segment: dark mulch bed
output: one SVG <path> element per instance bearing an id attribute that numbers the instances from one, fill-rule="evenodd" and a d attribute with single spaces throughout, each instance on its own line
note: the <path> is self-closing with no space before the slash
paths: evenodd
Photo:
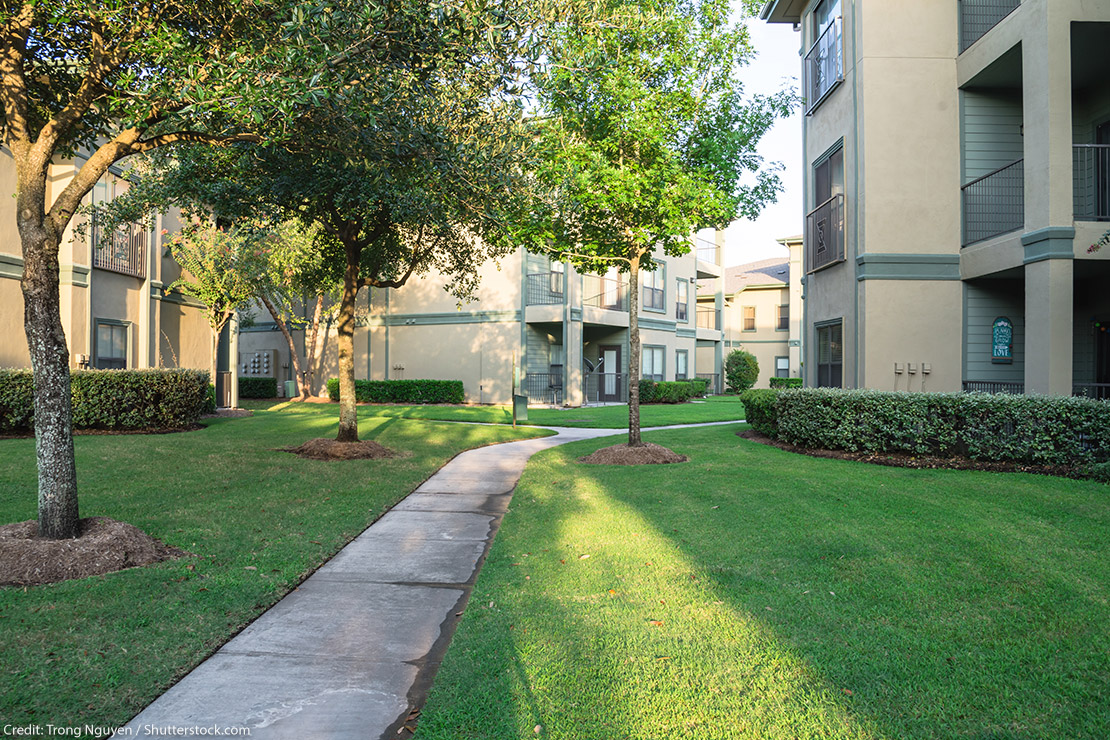
<path id="1" fill-rule="evenodd" d="M 648 443 L 635 447 L 631 447 L 625 443 L 600 449 L 590 455 L 578 458 L 578 462 L 589 464 L 616 465 L 639 465 L 679 463 L 688 461 L 688 457 L 674 452 L 657 444 Z"/>
<path id="2" fill-rule="evenodd" d="M 391 458 L 396 456 L 395 452 L 373 441 L 368 440 L 355 442 L 340 442 L 334 439 L 315 438 L 297 447 L 286 448 L 282 450 L 308 459 L 333 461 L 334 460 L 373 459 Z"/>
<path id="3" fill-rule="evenodd" d="M 1075 467 L 1022 464 L 1009 462 L 978 460 L 956 456 L 946 458 L 931 456 L 918 456 L 896 452 L 873 453 L 800 447 L 764 436 L 751 429 L 736 433 L 740 437 L 787 451 L 822 458 L 847 460 L 887 466 L 922 469 L 940 469 L 973 470 L 999 472 L 1020 472 L 1074 478 L 1086 478 Z"/>
<path id="4" fill-rule="evenodd" d="M 0 585 L 38 585 L 103 574 L 186 556 L 190 553 L 166 545 L 131 525 L 104 517 L 93 517 L 80 520 L 79 538 L 64 540 L 51 540 L 38 537 L 37 521 L 27 521 L 0 526 Z"/>

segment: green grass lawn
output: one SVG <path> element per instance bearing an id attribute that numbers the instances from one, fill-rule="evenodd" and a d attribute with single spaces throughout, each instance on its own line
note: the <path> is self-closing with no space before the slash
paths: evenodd
<path id="1" fill-rule="evenodd" d="M 336 432 L 336 406 L 300 404 L 282 411 L 257 411 L 252 418 L 212 420 L 206 430 L 164 435 L 80 436 L 75 439 L 82 516 L 106 516 L 131 523 L 171 545 L 190 551 L 197 557 L 54 585 L 0 590 L 0 723 L 118 726 L 274 602 L 459 451 L 491 443 L 536 436 L 537 430 L 452 425 L 360 415 L 361 438 L 375 440 L 403 454 L 394 460 L 329 462 L 303 460 L 277 449 Z M 33 439 L 0 440 L 0 523 L 36 517 L 36 486 Z"/>
<path id="2" fill-rule="evenodd" d="M 1110 738 L 1110 489 L 1100 484 L 1029 475 L 899 469 L 799 456 L 737 438 L 733 426 L 645 434 L 692 459 L 686 464 L 636 468 L 578 465 L 574 459 L 613 442 L 610 438 L 566 445 L 534 456 L 523 476 L 419 722 L 419 740 L 479 738 L 647 739 L 942 738 L 1005 739 Z"/>
<path id="3" fill-rule="evenodd" d="M 681 404 L 653 404 L 641 406 L 641 425 L 645 427 L 706 422 L 743 420 L 744 408 L 737 396 L 713 396 L 693 402 Z M 360 412 L 375 417 L 440 420 L 508 424 L 512 423 L 511 408 L 503 405 L 469 406 L 429 405 L 369 405 L 360 407 Z M 628 425 L 628 405 L 615 405 L 567 409 L 529 408 L 527 424 L 587 428 L 622 428 Z M 276 402 L 269 400 L 244 400 L 240 404 L 245 408 L 274 408 Z"/>

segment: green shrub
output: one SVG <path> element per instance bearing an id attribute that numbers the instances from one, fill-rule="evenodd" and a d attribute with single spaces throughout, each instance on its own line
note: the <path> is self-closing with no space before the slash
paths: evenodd
<path id="1" fill-rule="evenodd" d="M 761 389 L 746 391 L 739 396 L 744 406 L 746 420 L 758 433 L 771 438 L 777 438 L 778 434 L 777 407 L 777 401 L 779 393 L 775 390 Z"/>
<path id="2" fill-rule="evenodd" d="M 703 378 L 693 378 L 688 381 L 691 385 L 693 389 L 693 396 L 699 398 L 705 397 L 709 386 L 710 380 Z"/>
<path id="3" fill-rule="evenodd" d="M 655 384 L 655 395 L 653 403 L 672 404 L 683 403 L 689 401 L 694 395 L 694 388 L 693 384 L 687 381 L 666 381 Z"/>
<path id="4" fill-rule="evenodd" d="M 727 390 L 734 393 L 739 393 L 749 389 L 754 385 L 758 378 L 759 370 L 758 362 L 754 355 L 746 351 L 738 349 L 732 351 L 728 356 L 725 363 L 725 377 Z"/>
<path id="5" fill-rule="evenodd" d="M 357 402 L 372 403 L 436 404 L 460 404 L 465 402 L 463 382 L 455 380 L 395 380 L 375 381 L 355 379 L 355 393 Z M 334 401 L 339 401 L 339 380 L 331 377 L 326 384 L 329 397 Z"/>
<path id="6" fill-rule="evenodd" d="M 643 404 L 649 404 L 656 402 L 656 390 L 657 384 L 654 380 L 647 378 L 641 378 L 639 381 L 639 401 Z"/>
<path id="7" fill-rule="evenodd" d="M 965 455 L 973 459 L 1048 465 L 1085 466 L 1110 460 L 1110 404 L 1080 398 L 971 393 L 901 393 L 831 389 L 791 389 L 777 392 L 773 417 L 779 438 L 798 446 L 868 452 L 893 452 L 938 456 Z"/>
<path id="8" fill-rule="evenodd" d="M 238 383 L 239 398 L 263 398 L 268 399 L 277 397 L 277 379 L 266 377 L 240 377 Z"/>
<path id="9" fill-rule="evenodd" d="M 773 389 L 790 388 L 801 388 L 803 385 L 803 380 L 798 378 L 771 377 L 769 380 L 769 387 Z"/>
<path id="10" fill-rule="evenodd" d="M 217 409 L 215 384 L 209 383 L 207 389 L 204 413 L 209 414 L 214 414 Z"/>
<path id="11" fill-rule="evenodd" d="M 1103 483 L 1110 484 L 1110 462 L 1094 463 L 1087 467 L 1084 471 L 1085 476 L 1099 482 Z"/>
<path id="12" fill-rule="evenodd" d="M 193 425 L 206 410 L 210 375 L 204 371 L 176 369 L 172 370 L 150 369 L 146 370 L 91 370 L 74 372 L 71 376 L 72 415 L 75 428 L 84 429 L 127 430 L 186 428 Z M 31 370 L 0 370 L 0 432 L 29 431 L 33 429 L 33 378 Z"/>

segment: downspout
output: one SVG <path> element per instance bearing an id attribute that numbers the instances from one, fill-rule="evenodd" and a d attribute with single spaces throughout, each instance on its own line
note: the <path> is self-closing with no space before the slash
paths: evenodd
<path id="1" fill-rule="evenodd" d="M 852 0 L 851 6 L 852 18 L 852 47 L 853 133 L 853 160 L 855 192 L 854 204 L 855 214 L 855 222 L 853 232 L 851 266 L 853 277 L 857 277 L 858 267 L 856 260 L 859 252 L 860 237 L 862 229 L 860 215 L 860 198 L 861 186 L 859 176 L 859 160 L 860 156 L 858 90 L 857 27 L 856 1 Z M 852 284 L 854 312 L 854 360 L 855 388 L 860 388 L 860 347 L 862 336 L 860 329 L 859 295 L 861 288 L 860 282 L 856 279 Z"/>

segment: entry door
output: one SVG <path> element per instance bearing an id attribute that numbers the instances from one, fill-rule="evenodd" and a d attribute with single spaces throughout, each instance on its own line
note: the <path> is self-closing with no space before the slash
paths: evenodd
<path id="1" fill-rule="evenodd" d="M 602 360 L 601 369 L 602 373 L 599 397 L 600 402 L 619 402 L 621 394 L 621 378 L 620 374 L 621 364 L 621 347 L 617 345 L 603 345 L 599 348 Z"/>

